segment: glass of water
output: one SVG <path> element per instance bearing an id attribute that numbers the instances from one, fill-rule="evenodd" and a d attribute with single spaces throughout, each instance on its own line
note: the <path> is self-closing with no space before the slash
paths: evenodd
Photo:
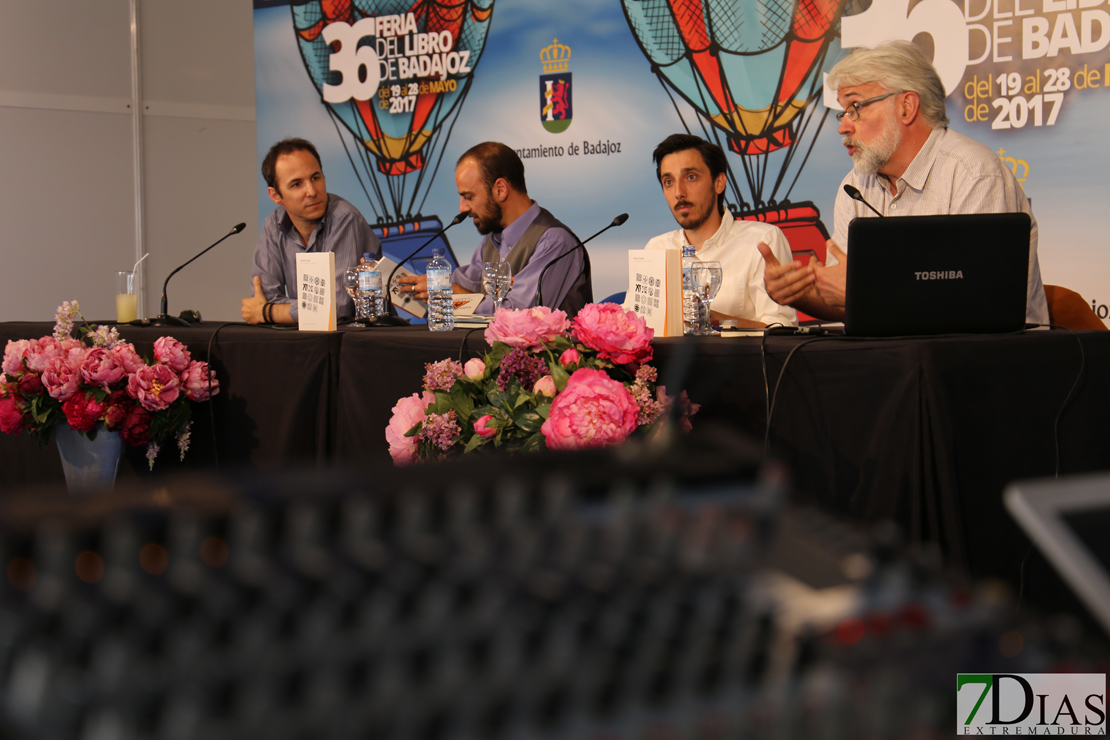
<path id="1" fill-rule="evenodd" d="M 358 295 L 359 279 L 358 266 L 347 268 L 344 274 L 344 287 L 346 291 L 352 298 L 356 309 L 355 320 L 347 326 L 361 328 L 367 326 L 359 320 L 365 317 L 363 306 L 363 302 Z"/>
<path id="2" fill-rule="evenodd" d="M 485 262 L 483 266 L 483 292 L 494 300 L 495 312 L 500 309 L 503 300 L 511 289 L 512 283 L 511 269 L 508 262 L 501 261 L 497 262 Z"/>
<path id="3" fill-rule="evenodd" d="M 699 336 L 716 336 L 719 332 L 712 328 L 710 318 L 711 303 L 720 289 L 723 278 L 723 272 L 719 261 L 704 261 L 694 264 L 693 273 L 696 294 L 703 304 L 703 309 L 701 313 L 701 325 L 695 334 Z"/>

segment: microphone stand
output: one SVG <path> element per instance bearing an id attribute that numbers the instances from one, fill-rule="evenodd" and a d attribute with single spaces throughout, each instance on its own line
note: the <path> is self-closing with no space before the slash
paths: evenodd
<path id="1" fill-rule="evenodd" d="M 392 280 L 399 268 L 414 257 L 425 247 L 452 227 L 463 221 L 469 214 L 465 212 L 459 212 L 451 222 L 397 263 L 389 275 L 383 286 L 386 296 L 386 309 L 385 313 L 371 321 L 367 321 L 367 326 L 377 327 L 386 326 L 410 326 L 409 322 L 397 315 L 392 299 Z"/>
<path id="2" fill-rule="evenodd" d="M 244 231 L 246 223 L 239 223 L 227 234 L 170 273 L 165 280 L 161 296 L 160 315 L 143 325 L 156 326 L 190 326 L 189 322 L 177 317 L 169 316 L 167 312 L 167 288 L 169 280 L 172 276 L 229 237 Z"/>
<path id="3" fill-rule="evenodd" d="M 602 229 L 589 237 L 584 241 L 577 241 L 577 237 L 575 237 L 577 244 L 570 250 L 550 261 L 543 269 L 540 274 L 537 284 L 535 306 L 543 305 L 542 298 L 542 285 L 543 279 L 548 269 L 557 262 L 581 249 L 586 256 L 586 270 L 589 266 L 588 254 L 585 250 L 585 244 L 592 240 L 609 229 L 613 227 L 621 225 L 626 222 L 628 218 L 628 213 L 623 213 L 614 218 L 612 222 Z"/>

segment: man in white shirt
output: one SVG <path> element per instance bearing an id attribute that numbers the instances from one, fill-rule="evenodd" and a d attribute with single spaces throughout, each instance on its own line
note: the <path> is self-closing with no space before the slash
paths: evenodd
<path id="1" fill-rule="evenodd" d="M 1038 228 L 1028 200 L 1013 174 L 990 149 L 947 128 L 944 87 L 933 66 L 913 43 L 897 40 L 871 49 L 859 48 L 837 63 L 829 73 L 828 85 L 835 88 L 844 112 L 838 115 L 840 133 L 855 167 L 843 180 L 835 203 L 834 238 L 828 241 L 828 266 L 813 259 L 806 267 L 797 261 L 787 262 L 765 250 L 767 290 L 776 301 L 823 319 L 842 320 L 844 316 L 848 224 L 854 217 L 878 217 L 867 206 L 850 198 L 842 188 L 847 183 L 859 189 L 864 200 L 885 216 L 978 213 L 1026 212 L 1032 220 L 1028 274 L 1027 322 L 1048 324 L 1049 316 L 1037 255 Z"/>
<path id="2" fill-rule="evenodd" d="M 789 245 L 779 227 L 760 222 L 736 220 L 724 205 L 724 193 L 727 182 L 725 154 L 720 147 L 689 134 L 673 134 L 658 145 L 653 154 L 658 179 L 673 215 L 681 228 L 651 239 L 645 249 L 680 248 L 688 243 L 694 245 L 698 260 L 720 262 L 723 274 L 722 285 L 712 305 L 712 318 L 716 320 L 735 319 L 739 327 L 759 328 L 771 325 L 797 326 L 796 312 L 792 307 L 777 304 L 767 293 L 764 282 L 764 261 L 757 246 L 761 244 L 781 262 L 790 262 L 791 254 Z"/>

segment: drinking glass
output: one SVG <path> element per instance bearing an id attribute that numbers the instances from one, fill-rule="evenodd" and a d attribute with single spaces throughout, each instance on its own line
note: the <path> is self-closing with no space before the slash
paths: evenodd
<path id="1" fill-rule="evenodd" d="M 133 321 L 137 318 L 137 299 L 134 280 L 136 274 L 132 271 L 118 270 L 116 301 L 117 323 L 127 323 Z"/>
<path id="2" fill-rule="evenodd" d="M 347 326 L 361 328 L 368 326 L 359 320 L 365 318 L 363 302 L 358 295 L 359 278 L 357 266 L 347 268 L 344 275 L 344 286 L 348 294 L 352 297 L 356 309 L 355 320 Z"/>
<path id="3" fill-rule="evenodd" d="M 723 278 L 723 272 L 719 261 L 705 261 L 694 264 L 693 274 L 696 292 L 703 305 L 703 309 L 701 313 L 701 325 L 695 334 L 699 336 L 716 336 L 719 332 L 712 328 L 710 316 L 712 302 L 720 288 Z"/>
<path id="4" fill-rule="evenodd" d="M 511 268 L 508 262 L 502 261 L 498 262 L 486 262 L 483 266 L 483 292 L 494 300 L 495 312 L 501 308 L 502 302 L 512 286 Z"/>

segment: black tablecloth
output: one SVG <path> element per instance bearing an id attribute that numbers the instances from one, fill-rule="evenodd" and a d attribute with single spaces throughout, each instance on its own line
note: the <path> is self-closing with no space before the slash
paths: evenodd
<path id="1" fill-rule="evenodd" d="M 915 540 L 940 542 L 953 562 L 981 572 L 1014 569 L 1021 564 L 1011 555 L 1024 542 L 1001 505 L 1002 490 L 1012 480 L 1053 475 L 1057 467 L 1054 427 L 1059 413 L 1060 474 L 1110 469 L 1110 437 L 1102 428 L 1110 407 L 1110 332 L 1036 332 L 1015 335 L 967 336 L 874 340 L 792 337 L 656 340 L 656 366 L 674 389 L 674 367 L 688 358 L 690 370 L 679 381 L 702 408 L 693 423 L 722 422 L 762 440 L 767 428 L 767 393 L 777 390 L 770 430 L 771 451 L 790 466 L 799 497 L 868 522 L 893 517 Z M 479 355 L 487 348 L 480 332 L 429 333 L 424 327 L 308 333 L 233 325 L 204 324 L 186 329 L 123 329 L 123 334 L 145 353 L 162 334 L 176 335 L 201 360 L 218 328 L 211 356 L 223 389 L 215 399 L 216 443 L 208 429 L 207 409 L 202 404 L 187 465 L 210 466 L 218 449 L 221 463 L 265 467 L 296 461 L 339 462 L 364 466 L 370 474 L 390 464 L 384 434 L 395 401 L 420 390 L 425 362 Z M 0 436 L 0 488 L 62 479 L 54 445 L 42 452 L 26 437 Z M 49 324 L 0 323 L 0 341 L 49 333 Z M 132 450 L 123 475 L 146 474 L 141 450 Z M 155 470 L 173 470 L 177 462 L 171 450 L 164 450 Z"/>

